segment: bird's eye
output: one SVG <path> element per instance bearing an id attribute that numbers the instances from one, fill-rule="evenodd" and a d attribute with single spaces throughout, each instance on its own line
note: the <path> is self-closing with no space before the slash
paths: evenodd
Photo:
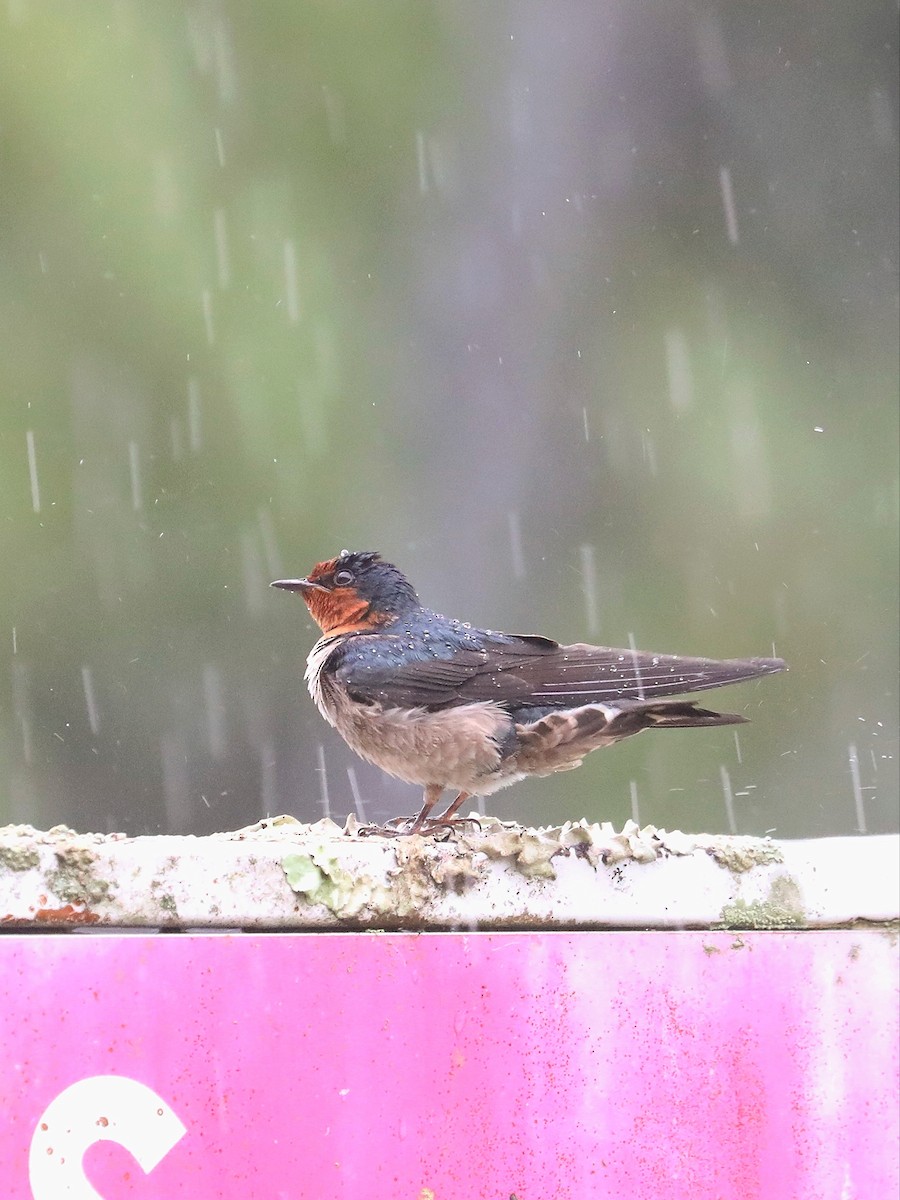
<path id="1" fill-rule="evenodd" d="M 352 572 L 348 570 L 338 570 L 334 576 L 334 583 L 338 586 L 350 586 L 354 581 L 354 576 Z"/>

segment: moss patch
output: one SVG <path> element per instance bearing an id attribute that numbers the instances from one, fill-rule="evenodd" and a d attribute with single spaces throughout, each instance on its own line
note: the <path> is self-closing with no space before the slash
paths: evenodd
<path id="1" fill-rule="evenodd" d="M 71 847 L 55 851 L 57 866 L 46 874 L 47 886 L 61 901 L 75 905 L 90 906 L 110 898 L 110 883 L 95 874 L 96 863 L 95 856 L 87 849 L 80 847 Z"/>
<path id="2" fill-rule="evenodd" d="M 799 888 L 792 876 L 784 875 L 774 880 L 766 900 L 748 903 L 742 899 L 724 906 L 721 915 L 723 927 L 731 929 L 780 929 L 802 927 L 806 922 Z"/>
<path id="3" fill-rule="evenodd" d="M 16 848 L 12 846 L 0 846 L 0 868 L 13 872 L 21 872 L 30 870 L 39 866 L 40 860 L 39 852 L 33 847 Z"/>
<path id="4" fill-rule="evenodd" d="M 306 897 L 310 903 L 324 905 L 337 916 L 355 915 L 363 905 L 359 890 L 364 881 L 354 878 L 340 866 L 338 858 L 327 850 L 324 842 L 311 848 L 309 853 L 296 853 L 284 855 L 281 864 L 289 886 L 297 893 Z"/>
<path id="5" fill-rule="evenodd" d="M 783 863 L 783 853 L 781 847 L 767 839 L 748 838 L 744 839 L 733 838 L 719 840 L 714 844 L 704 847 L 717 864 L 735 873 L 743 873 L 760 866 Z"/>

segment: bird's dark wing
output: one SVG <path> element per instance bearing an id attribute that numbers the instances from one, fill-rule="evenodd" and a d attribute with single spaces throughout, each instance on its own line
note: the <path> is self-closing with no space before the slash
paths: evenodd
<path id="1" fill-rule="evenodd" d="M 359 638 L 353 654 L 343 657 L 335 671 L 336 679 L 361 701 L 376 701 L 398 707 L 422 707 L 434 710 L 480 701 L 494 701 L 510 708 L 575 707 L 588 704 L 652 698 L 704 690 L 786 669 L 783 660 L 758 658 L 719 661 L 575 644 L 564 646 L 542 637 L 494 636 L 484 633 L 479 648 L 459 648 L 447 657 L 427 656 L 408 661 L 407 654 L 385 654 L 383 650 L 367 655 L 366 637 Z"/>

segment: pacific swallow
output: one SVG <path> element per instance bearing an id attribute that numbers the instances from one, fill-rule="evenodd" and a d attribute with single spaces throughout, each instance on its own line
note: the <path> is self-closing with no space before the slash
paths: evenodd
<path id="1" fill-rule="evenodd" d="M 308 578 L 277 580 L 271 586 L 300 592 L 323 635 L 309 654 L 305 679 L 319 711 L 356 753 L 395 777 L 424 787 L 423 805 L 415 818 L 404 819 L 410 834 L 454 824 L 459 807 L 472 795 L 487 795 L 530 775 L 542 776 L 578 767 L 587 753 L 651 728 L 688 728 L 745 723 L 745 716 L 701 709 L 696 700 L 663 700 L 659 697 L 702 691 L 787 669 L 778 658 L 715 660 L 601 647 L 583 643 L 564 645 L 543 636 L 510 634 L 474 627 L 423 607 L 410 581 L 376 552 L 346 552 L 316 565 Z M 458 793 L 440 818 L 429 816 L 447 787 Z"/>

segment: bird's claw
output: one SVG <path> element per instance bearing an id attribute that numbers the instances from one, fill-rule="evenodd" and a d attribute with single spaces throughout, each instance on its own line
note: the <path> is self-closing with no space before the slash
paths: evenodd
<path id="1" fill-rule="evenodd" d="M 482 828 L 480 821 L 474 817 L 427 818 L 416 828 L 416 816 L 392 818 L 382 825 L 370 824 L 359 826 L 356 831 L 357 836 L 364 837 L 378 836 L 387 837 L 401 837 L 416 834 L 427 836 L 443 835 L 439 840 L 446 840 L 457 827 L 468 825 L 475 826 L 480 833 Z"/>
<path id="2" fill-rule="evenodd" d="M 434 833 L 439 830 L 450 832 L 461 826 L 471 825 L 477 828 L 478 832 L 482 831 L 481 821 L 474 817 L 454 817 L 447 818 L 440 817 L 427 820 L 420 832 Z"/>
<path id="3" fill-rule="evenodd" d="M 393 818 L 382 825 L 371 823 L 359 826 L 356 830 L 357 836 L 364 837 L 380 836 L 385 837 L 393 837 L 404 836 L 412 832 L 411 828 L 404 828 L 411 825 L 415 822 L 415 816 Z"/>

